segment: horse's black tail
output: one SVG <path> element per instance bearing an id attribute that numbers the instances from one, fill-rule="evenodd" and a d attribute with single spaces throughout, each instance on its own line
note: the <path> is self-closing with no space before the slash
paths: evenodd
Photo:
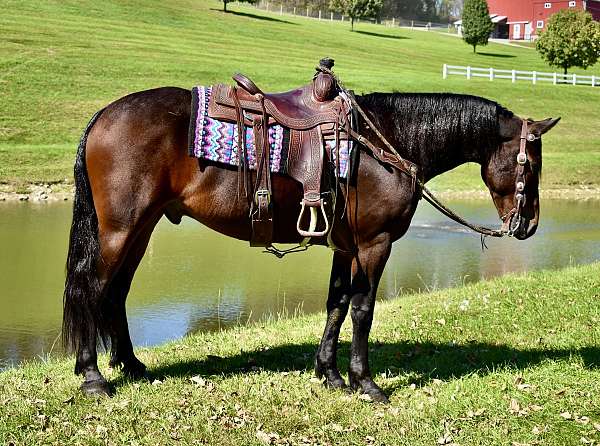
<path id="1" fill-rule="evenodd" d="M 89 345 L 90 341 L 96 343 L 99 338 L 106 344 L 106 331 L 102 320 L 101 301 L 101 287 L 97 272 L 97 263 L 100 258 L 100 250 L 98 232 L 98 222 L 86 165 L 86 145 L 89 133 L 103 110 L 99 110 L 90 120 L 80 140 L 74 168 L 75 186 L 75 194 L 73 208 L 73 215 L 66 268 L 66 276 L 63 303 L 63 314 L 62 337 L 65 348 L 75 350 L 81 345 Z"/>

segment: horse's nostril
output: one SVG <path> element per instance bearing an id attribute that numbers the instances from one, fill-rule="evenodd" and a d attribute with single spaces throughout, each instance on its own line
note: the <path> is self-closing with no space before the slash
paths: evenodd
<path id="1" fill-rule="evenodd" d="M 536 220 L 532 220 L 534 221 L 530 221 L 527 228 L 527 237 L 530 237 L 534 235 L 537 230 L 538 224 Z"/>

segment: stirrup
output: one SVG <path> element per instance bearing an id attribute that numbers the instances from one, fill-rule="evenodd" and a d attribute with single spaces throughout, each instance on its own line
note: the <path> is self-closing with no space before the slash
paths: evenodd
<path id="1" fill-rule="evenodd" d="M 329 223 L 324 207 L 324 203 L 323 199 L 319 199 L 318 206 L 325 221 L 325 229 L 322 231 L 315 231 L 318 216 L 316 206 L 309 206 L 311 211 L 309 227 L 306 231 L 300 228 L 300 224 L 306 208 L 306 200 L 302 200 L 301 204 L 302 206 L 297 222 L 297 230 L 300 235 L 304 237 L 321 237 L 326 235 L 329 231 Z"/>

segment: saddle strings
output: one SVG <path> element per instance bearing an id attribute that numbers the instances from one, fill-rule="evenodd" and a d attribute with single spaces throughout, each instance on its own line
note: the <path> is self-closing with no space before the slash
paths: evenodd
<path id="1" fill-rule="evenodd" d="M 450 209 L 439 200 L 425 185 L 415 172 L 405 167 L 396 166 L 400 170 L 411 177 L 414 184 L 418 184 L 422 192 L 422 197 L 436 209 L 443 214 L 456 222 L 469 228 L 474 231 L 483 235 L 495 237 L 502 237 L 506 234 L 500 230 L 496 230 L 470 223 L 465 219 Z M 402 165 L 406 166 L 406 162 L 394 147 L 389 142 L 373 123 L 357 102 L 353 94 L 345 88 L 343 84 L 337 76 L 331 70 L 326 67 L 321 66 L 317 68 L 332 76 L 336 81 L 340 89 L 348 96 L 351 103 L 378 137 L 398 159 Z M 357 142 L 368 142 L 367 146 L 373 150 L 374 145 L 363 137 Z M 349 133 L 354 133 L 349 129 Z"/>

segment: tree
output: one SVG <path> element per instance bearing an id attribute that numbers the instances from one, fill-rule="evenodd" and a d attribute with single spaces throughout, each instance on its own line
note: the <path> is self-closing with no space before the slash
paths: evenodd
<path id="1" fill-rule="evenodd" d="M 494 26 L 490 18 L 487 2 L 486 0 L 464 0 L 462 19 L 463 39 L 467 44 L 473 45 L 473 51 L 476 52 L 477 45 L 487 45 L 490 34 L 493 30 Z"/>
<path id="2" fill-rule="evenodd" d="M 576 66 L 584 69 L 595 64 L 600 57 L 600 23 L 594 21 L 591 14 L 584 11 L 562 10 L 550 17 L 545 30 L 541 32 L 536 43 L 537 50 L 550 66 L 563 68 L 565 76 L 569 68 Z"/>
<path id="3" fill-rule="evenodd" d="M 256 3 L 258 1 L 256 0 L 222 0 L 223 2 L 223 11 L 226 12 L 227 12 L 227 4 L 232 2 L 235 1 L 242 2 L 246 2 L 252 4 Z"/>
<path id="4" fill-rule="evenodd" d="M 376 17 L 379 13 L 383 5 L 383 0 L 331 0 L 330 7 L 335 10 L 346 16 L 349 16 L 351 20 L 351 29 L 353 32 L 353 28 L 355 19 Z"/>

